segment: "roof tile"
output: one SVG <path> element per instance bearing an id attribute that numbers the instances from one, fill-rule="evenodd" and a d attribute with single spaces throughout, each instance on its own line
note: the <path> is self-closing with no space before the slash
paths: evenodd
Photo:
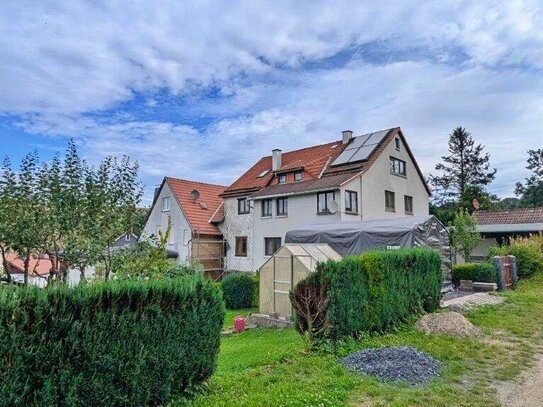
<path id="1" fill-rule="evenodd" d="M 225 186 L 204 183 L 174 178 L 170 177 L 166 177 L 166 181 L 170 187 L 178 203 L 182 209 L 193 231 L 197 231 L 201 234 L 220 235 L 221 233 L 217 226 L 209 222 L 210 219 L 221 205 L 223 201 L 220 196 L 226 188 Z M 201 194 L 197 200 L 192 199 L 191 194 L 192 190 L 196 190 Z"/>
<path id="2" fill-rule="evenodd" d="M 479 225 L 509 224 L 520 224 L 543 223 L 543 207 L 537 208 L 525 208 L 506 211 L 477 211 L 473 213 Z"/>

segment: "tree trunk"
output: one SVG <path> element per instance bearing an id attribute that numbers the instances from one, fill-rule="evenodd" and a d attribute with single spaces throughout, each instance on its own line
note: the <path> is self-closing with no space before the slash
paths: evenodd
<path id="1" fill-rule="evenodd" d="M 26 254 L 24 261 L 24 284 L 25 286 L 28 285 L 28 272 L 30 261 L 30 251 L 27 251 Z"/>
<path id="2" fill-rule="evenodd" d="M 0 253 L 2 257 L 2 262 L 4 271 L 6 275 L 5 279 L 7 283 L 11 283 L 12 279 L 11 277 L 10 268 L 6 258 L 6 252 L 5 247 L 4 247 L 0 245 Z"/>

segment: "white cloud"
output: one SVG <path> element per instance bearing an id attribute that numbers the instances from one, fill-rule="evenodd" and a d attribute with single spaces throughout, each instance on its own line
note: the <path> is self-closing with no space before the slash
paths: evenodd
<path id="1" fill-rule="evenodd" d="M 360 133 L 401 124 L 424 170 L 429 172 L 446 147 L 446 135 L 457 125 L 466 126 L 487 148 L 500 172 L 494 188 L 500 194 L 511 194 L 514 182 L 522 176 L 526 149 L 537 147 L 542 106 L 543 33 L 540 24 L 543 14 L 538 1 L 447 2 L 435 1 L 415 6 L 409 1 L 382 2 L 361 8 L 359 2 L 329 3 L 274 2 L 252 1 L 244 3 L 204 2 L 90 2 L 57 0 L 39 2 L 3 2 L 0 6 L 0 113 L 9 114 L 29 133 L 78 137 L 91 161 L 104 155 L 128 153 L 140 161 L 144 178 L 149 187 L 165 174 L 228 184 L 257 159 L 277 146 L 286 150 L 336 139 L 346 126 Z M 140 117 L 129 108 L 118 112 L 121 103 L 133 101 L 137 94 L 145 97 L 141 104 L 155 112 L 178 96 L 193 97 L 195 102 L 181 106 L 178 119 L 171 113 L 165 117 Z M 307 65 L 349 50 L 355 52 L 351 61 L 308 68 Z M 215 120 L 204 126 L 185 121 L 184 114 L 193 118 L 213 116 Z M 218 89 L 220 98 L 204 99 L 201 92 L 213 87 Z M 166 90 L 166 101 L 157 96 L 158 90 Z"/>

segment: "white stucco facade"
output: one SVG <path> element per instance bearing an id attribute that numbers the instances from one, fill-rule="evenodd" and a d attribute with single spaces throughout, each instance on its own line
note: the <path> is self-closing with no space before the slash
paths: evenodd
<path id="1" fill-rule="evenodd" d="M 405 212 L 404 203 L 404 196 L 411 196 L 413 200 L 413 215 L 429 215 L 429 194 L 410 156 L 404 143 L 400 139 L 400 147 L 398 151 L 394 141 L 389 143 L 373 165 L 365 171 L 362 177 L 361 211 L 363 220 L 411 216 Z M 391 174 L 390 167 L 390 156 L 406 162 L 406 176 Z M 385 191 L 395 192 L 395 212 L 385 210 Z"/>
<path id="2" fill-rule="evenodd" d="M 225 268 L 229 270 L 237 270 L 249 272 L 255 271 L 254 260 L 254 249 L 253 245 L 254 239 L 253 235 L 254 227 L 254 217 L 255 209 L 251 208 L 249 214 L 238 214 L 238 199 L 247 199 L 249 195 L 226 198 L 224 200 L 224 221 L 218 226 L 227 245 L 225 264 Z M 247 237 L 247 256 L 236 256 L 236 237 Z"/>
<path id="3" fill-rule="evenodd" d="M 254 199 L 254 207 L 251 214 L 253 219 L 253 236 L 252 249 L 254 258 L 252 268 L 257 269 L 270 257 L 265 255 L 265 238 L 270 237 L 280 238 L 283 245 L 286 233 L 293 228 L 305 224 L 356 221 L 399 217 L 429 215 L 429 194 L 404 143 L 399 138 L 399 149 L 397 149 L 395 140 L 389 143 L 370 168 L 358 175 L 353 174 L 353 178 L 342 185 L 329 190 L 334 192 L 339 209 L 336 213 L 324 215 L 317 213 L 317 192 L 288 196 L 288 216 L 277 216 L 277 198 L 272 198 L 272 217 L 262 217 L 262 199 Z M 404 161 L 406 165 L 406 175 L 391 174 L 390 164 L 391 157 Z M 357 212 L 346 212 L 346 194 L 348 190 L 356 193 L 358 203 Z M 395 211 L 390 211 L 385 208 L 385 191 L 395 192 Z M 404 205 L 404 195 L 412 197 L 413 203 L 413 212 L 406 213 Z"/>
<path id="4" fill-rule="evenodd" d="M 168 225 L 168 219 L 171 219 L 172 226 L 168 244 L 168 249 L 178 252 L 178 262 L 185 262 L 189 256 L 189 245 L 192 234 L 191 228 L 182 210 L 177 202 L 173 193 L 168 183 L 164 183 L 162 188 L 150 213 L 142 234 L 143 237 L 148 237 L 152 235 L 156 235 L 160 229 L 164 234 Z M 164 211 L 162 207 L 163 198 L 169 198 L 169 210 Z"/>

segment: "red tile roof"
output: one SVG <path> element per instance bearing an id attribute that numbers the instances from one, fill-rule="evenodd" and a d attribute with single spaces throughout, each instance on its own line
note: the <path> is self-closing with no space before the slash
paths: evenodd
<path id="1" fill-rule="evenodd" d="M 221 233 L 217 226 L 209 222 L 210 219 L 217 210 L 223 201 L 220 196 L 226 188 L 225 186 L 204 183 L 174 178 L 170 177 L 166 177 L 164 182 L 167 182 L 193 231 L 206 235 L 220 235 Z M 200 194 L 198 199 L 194 200 L 191 196 L 192 190 L 197 190 Z"/>
<path id="2" fill-rule="evenodd" d="M 40 258 L 32 256 L 29 263 L 29 275 L 35 275 L 44 276 L 49 274 L 51 267 L 51 261 L 47 258 Z M 20 274 L 24 273 L 24 260 L 17 253 L 13 252 L 6 252 L 6 259 L 9 264 L 11 268 L 10 273 L 15 274 Z"/>
<path id="3" fill-rule="evenodd" d="M 329 143 L 283 153 L 281 159 L 282 165 L 279 172 L 303 167 L 303 179 L 306 180 L 318 178 L 323 170 L 343 151 L 346 146 L 339 141 L 335 142 Z M 271 155 L 260 159 L 258 162 L 227 188 L 223 196 L 231 196 L 254 192 L 268 185 L 275 180 L 271 171 L 272 161 Z M 258 177 L 266 171 L 268 171 L 264 176 Z"/>
<path id="4" fill-rule="evenodd" d="M 222 222 L 225 216 L 224 207 L 224 201 L 217 209 L 213 214 L 209 220 L 210 223 L 217 223 Z"/>
<path id="5" fill-rule="evenodd" d="M 504 211 L 478 211 L 474 212 L 474 215 L 477 220 L 478 224 L 483 225 L 508 224 L 520 224 L 543 223 L 543 207 L 537 208 L 527 208 Z"/>
<path id="6" fill-rule="evenodd" d="M 310 185 L 314 191 L 319 185 L 309 181 L 342 174 L 355 174 L 370 168 L 391 141 L 397 136 L 401 137 L 421 179 L 430 196 L 431 192 L 400 128 L 396 127 L 388 130 L 383 138 L 365 161 L 331 167 L 332 162 L 338 157 L 349 144 L 345 145 L 339 141 L 288 152 L 282 154 L 282 165 L 278 173 L 303 167 L 303 182 L 293 184 L 289 177 L 286 184 L 278 185 L 276 178 L 271 171 L 272 160 L 271 156 L 261 158 L 258 162 L 226 189 L 222 196 L 224 197 L 254 194 L 253 197 L 287 193 L 304 192 L 303 188 Z M 333 181 L 326 183 L 327 187 L 332 187 Z M 344 181 L 338 180 L 337 187 Z M 266 191 L 260 191 L 263 187 Z M 266 175 L 259 177 L 262 173 Z"/>

